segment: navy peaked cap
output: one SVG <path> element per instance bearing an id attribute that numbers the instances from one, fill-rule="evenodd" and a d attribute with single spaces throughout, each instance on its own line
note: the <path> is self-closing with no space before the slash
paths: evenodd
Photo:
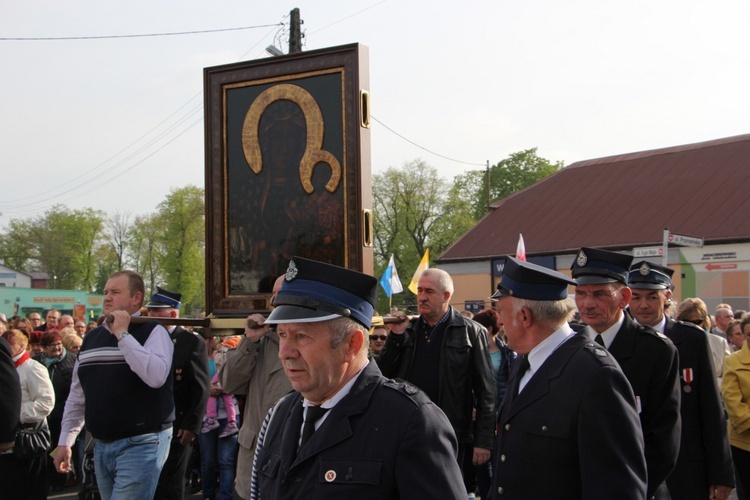
<path id="1" fill-rule="evenodd" d="M 568 295 L 568 285 L 577 285 L 576 281 L 559 272 L 541 266 L 516 259 L 508 255 L 504 266 L 501 283 L 498 284 L 497 291 L 490 298 L 497 299 L 504 296 L 510 296 L 523 299 L 546 301 L 553 301 L 565 299 Z"/>
<path id="2" fill-rule="evenodd" d="M 602 284 L 607 283 L 620 282 L 627 285 L 630 266 L 632 261 L 632 256 L 610 251 L 585 247 L 582 247 L 578 252 L 571 267 L 573 277 L 580 284 Z"/>
<path id="3" fill-rule="evenodd" d="M 173 292 L 159 286 L 156 286 L 156 293 L 153 294 L 149 302 L 146 306 L 146 308 L 172 308 L 179 309 L 181 304 L 181 293 Z"/>
<path id="4" fill-rule="evenodd" d="M 631 265 L 628 282 L 628 286 L 635 289 L 668 289 L 671 285 L 671 277 L 674 272 L 671 268 L 648 262 L 644 260 Z"/>
<path id="5" fill-rule="evenodd" d="M 272 302 L 274 308 L 265 324 L 319 322 L 342 317 L 349 317 L 369 329 L 377 300 L 377 286 L 378 282 L 376 278 L 356 271 L 329 264 L 295 256 L 290 262 L 281 289 Z"/>

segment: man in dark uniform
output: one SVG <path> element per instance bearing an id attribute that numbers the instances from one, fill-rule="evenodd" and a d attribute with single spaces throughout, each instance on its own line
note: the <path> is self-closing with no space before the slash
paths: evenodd
<path id="1" fill-rule="evenodd" d="M 667 479 L 668 490 L 673 500 L 715 498 L 721 500 L 728 498 L 734 485 L 733 466 L 723 409 L 713 370 L 710 347 L 706 333 L 695 325 L 675 321 L 665 316 L 664 311 L 671 298 L 671 277 L 674 271 L 670 268 L 642 261 L 631 265 L 628 283 L 633 293 L 629 308 L 635 320 L 665 334 L 674 344 L 678 350 L 682 389 L 680 410 L 682 426 L 680 450 L 676 466 Z"/>
<path id="2" fill-rule="evenodd" d="M 614 252 L 584 247 L 580 249 L 572 265 L 572 276 L 578 283 L 576 288 L 575 299 L 582 320 L 592 331 L 588 333 L 600 344 L 607 348 L 619 364 L 632 386 L 641 422 L 645 444 L 645 454 L 648 471 L 648 498 L 669 498 L 665 480 L 676 464 L 680 437 L 680 392 L 677 349 L 668 338 L 649 327 L 637 324 L 624 310 L 629 304 L 632 294 L 627 282 L 632 257 Z"/>
<path id="3" fill-rule="evenodd" d="M 175 418 L 168 457 L 160 475 L 154 499 L 182 500 L 184 496 L 186 470 L 196 436 L 200 429 L 210 391 L 207 353 L 205 343 L 200 336 L 179 326 L 171 325 L 164 321 L 165 325 L 174 345 L 172 368 Z M 178 318 L 181 301 L 181 294 L 158 287 L 147 306 L 149 317 Z"/>
<path id="4" fill-rule="evenodd" d="M 646 465 L 643 450 L 643 439 L 632 390 L 626 378 L 611 355 L 586 335 L 575 333 L 567 323 L 576 308 L 567 294 L 568 286 L 577 284 L 561 273 L 508 257 L 497 292 L 492 296 L 504 326 L 509 346 L 519 354 L 498 419 L 498 434 L 494 453 L 492 498 L 621 499 L 644 498 L 646 491 Z"/>
<path id="5" fill-rule="evenodd" d="M 369 331 L 377 295 L 377 279 L 351 270 L 294 256 L 280 291 L 273 301 L 274 309 L 265 323 L 276 324 L 279 338 L 279 357 L 295 391 L 286 396 L 269 412 L 260 431 L 252 473 L 252 498 L 270 499 L 347 498 L 422 498 L 465 499 L 466 495 L 456 457 L 457 441 L 446 415 L 414 385 L 384 378 L 375 363 L 368 361 Z"/>

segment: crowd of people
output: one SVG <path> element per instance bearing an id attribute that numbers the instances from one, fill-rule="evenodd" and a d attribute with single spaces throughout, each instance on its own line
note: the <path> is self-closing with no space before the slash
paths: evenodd
<path id="1" fill-rule="evenodd" d="M 207 338 L 180 325 L 181 295 L 158 286 L 146 304 L 143 278 L 128 270 L 112 274 L 105 289 L 104 317 L 89 323 L 54 310 L 0 319 L 0 496 L 41 499 L 68 486 L 81 485 L 81 497 L 181 499 L 199 491 L 205 499 L 310 498 L 621 498 L 726 499 L 750 490 L 750 315 L 721 303 L 712 314 L 700 298 L 673 299 L 672 269 L 613 252 L 581 247 L 567 276 L 508 256 L 492 306 L 472 316 L 451 306 L 453 279 L 444 270 L 428 269 L 419 278 L 416 317 L 395 310 L 387 322 L 375 311 L 377 280 L 361 273 L 297 257 L 274 283 L 270 316 L 250 315 L 240 336 Z"/>

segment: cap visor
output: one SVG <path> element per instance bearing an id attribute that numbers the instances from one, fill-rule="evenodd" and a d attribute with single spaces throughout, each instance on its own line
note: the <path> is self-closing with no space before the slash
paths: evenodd
<path id="1" fill-rule="evenodd" d="M 296 323 L 307 323 L 320 322 L 338 318 L 343 316 L 338 314 L 302 307 L 290 305 L 278 305 L 271 313 L 264 323 L 265 324 Z"/>
<path id="2" fill-rule="evenodd" d="M 635 289 L 659 290 L 663 290 L 668 288 L 668 285 L 664 284 L 660 284 L 641 282 L 631 282 L 633 283 L 628 283 L 628 287 Z"/>
<path id="3" fill-rule="evenodd" d="M 500 298 L 508 296 L 512 296 L 512 294 L 508 292 L 508 290 L 504 288 L 498 288 L 496 292 L 490 297 L 490 299 L 497 300 Z"/>
<path id="4" fill-rule="evenodd" d="M 620 281 L 606 276 L 596 275 L 580 275 L 574 277 L 575 281 L 580 285 L 589 284 L 605 284 L 618 282 Z"/>
<path id="5" fill-rule="evenodd" d="M 149 308 L 155 309 L 162 308 L 169 308 L 174 307 L 167 304 L 161 303 L 152 303 L 150 302 L 144 307 Z"/>

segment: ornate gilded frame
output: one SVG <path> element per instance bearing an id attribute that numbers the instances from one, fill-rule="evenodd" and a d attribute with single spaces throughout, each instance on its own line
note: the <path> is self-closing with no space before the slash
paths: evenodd
<path id="1" fill-rule="evenodd" d="M 206 311 L 217 316 L 235 316 L 267 310 L 273 278 L 279 274 L 291 254 L 314 258 L 371 274 L 373 270 L 372 234 L 370 211 L 372 202 L 370 160 L 368 51 L 364 46 L 353 44 L 204 69 L 206 169 Z"/>

